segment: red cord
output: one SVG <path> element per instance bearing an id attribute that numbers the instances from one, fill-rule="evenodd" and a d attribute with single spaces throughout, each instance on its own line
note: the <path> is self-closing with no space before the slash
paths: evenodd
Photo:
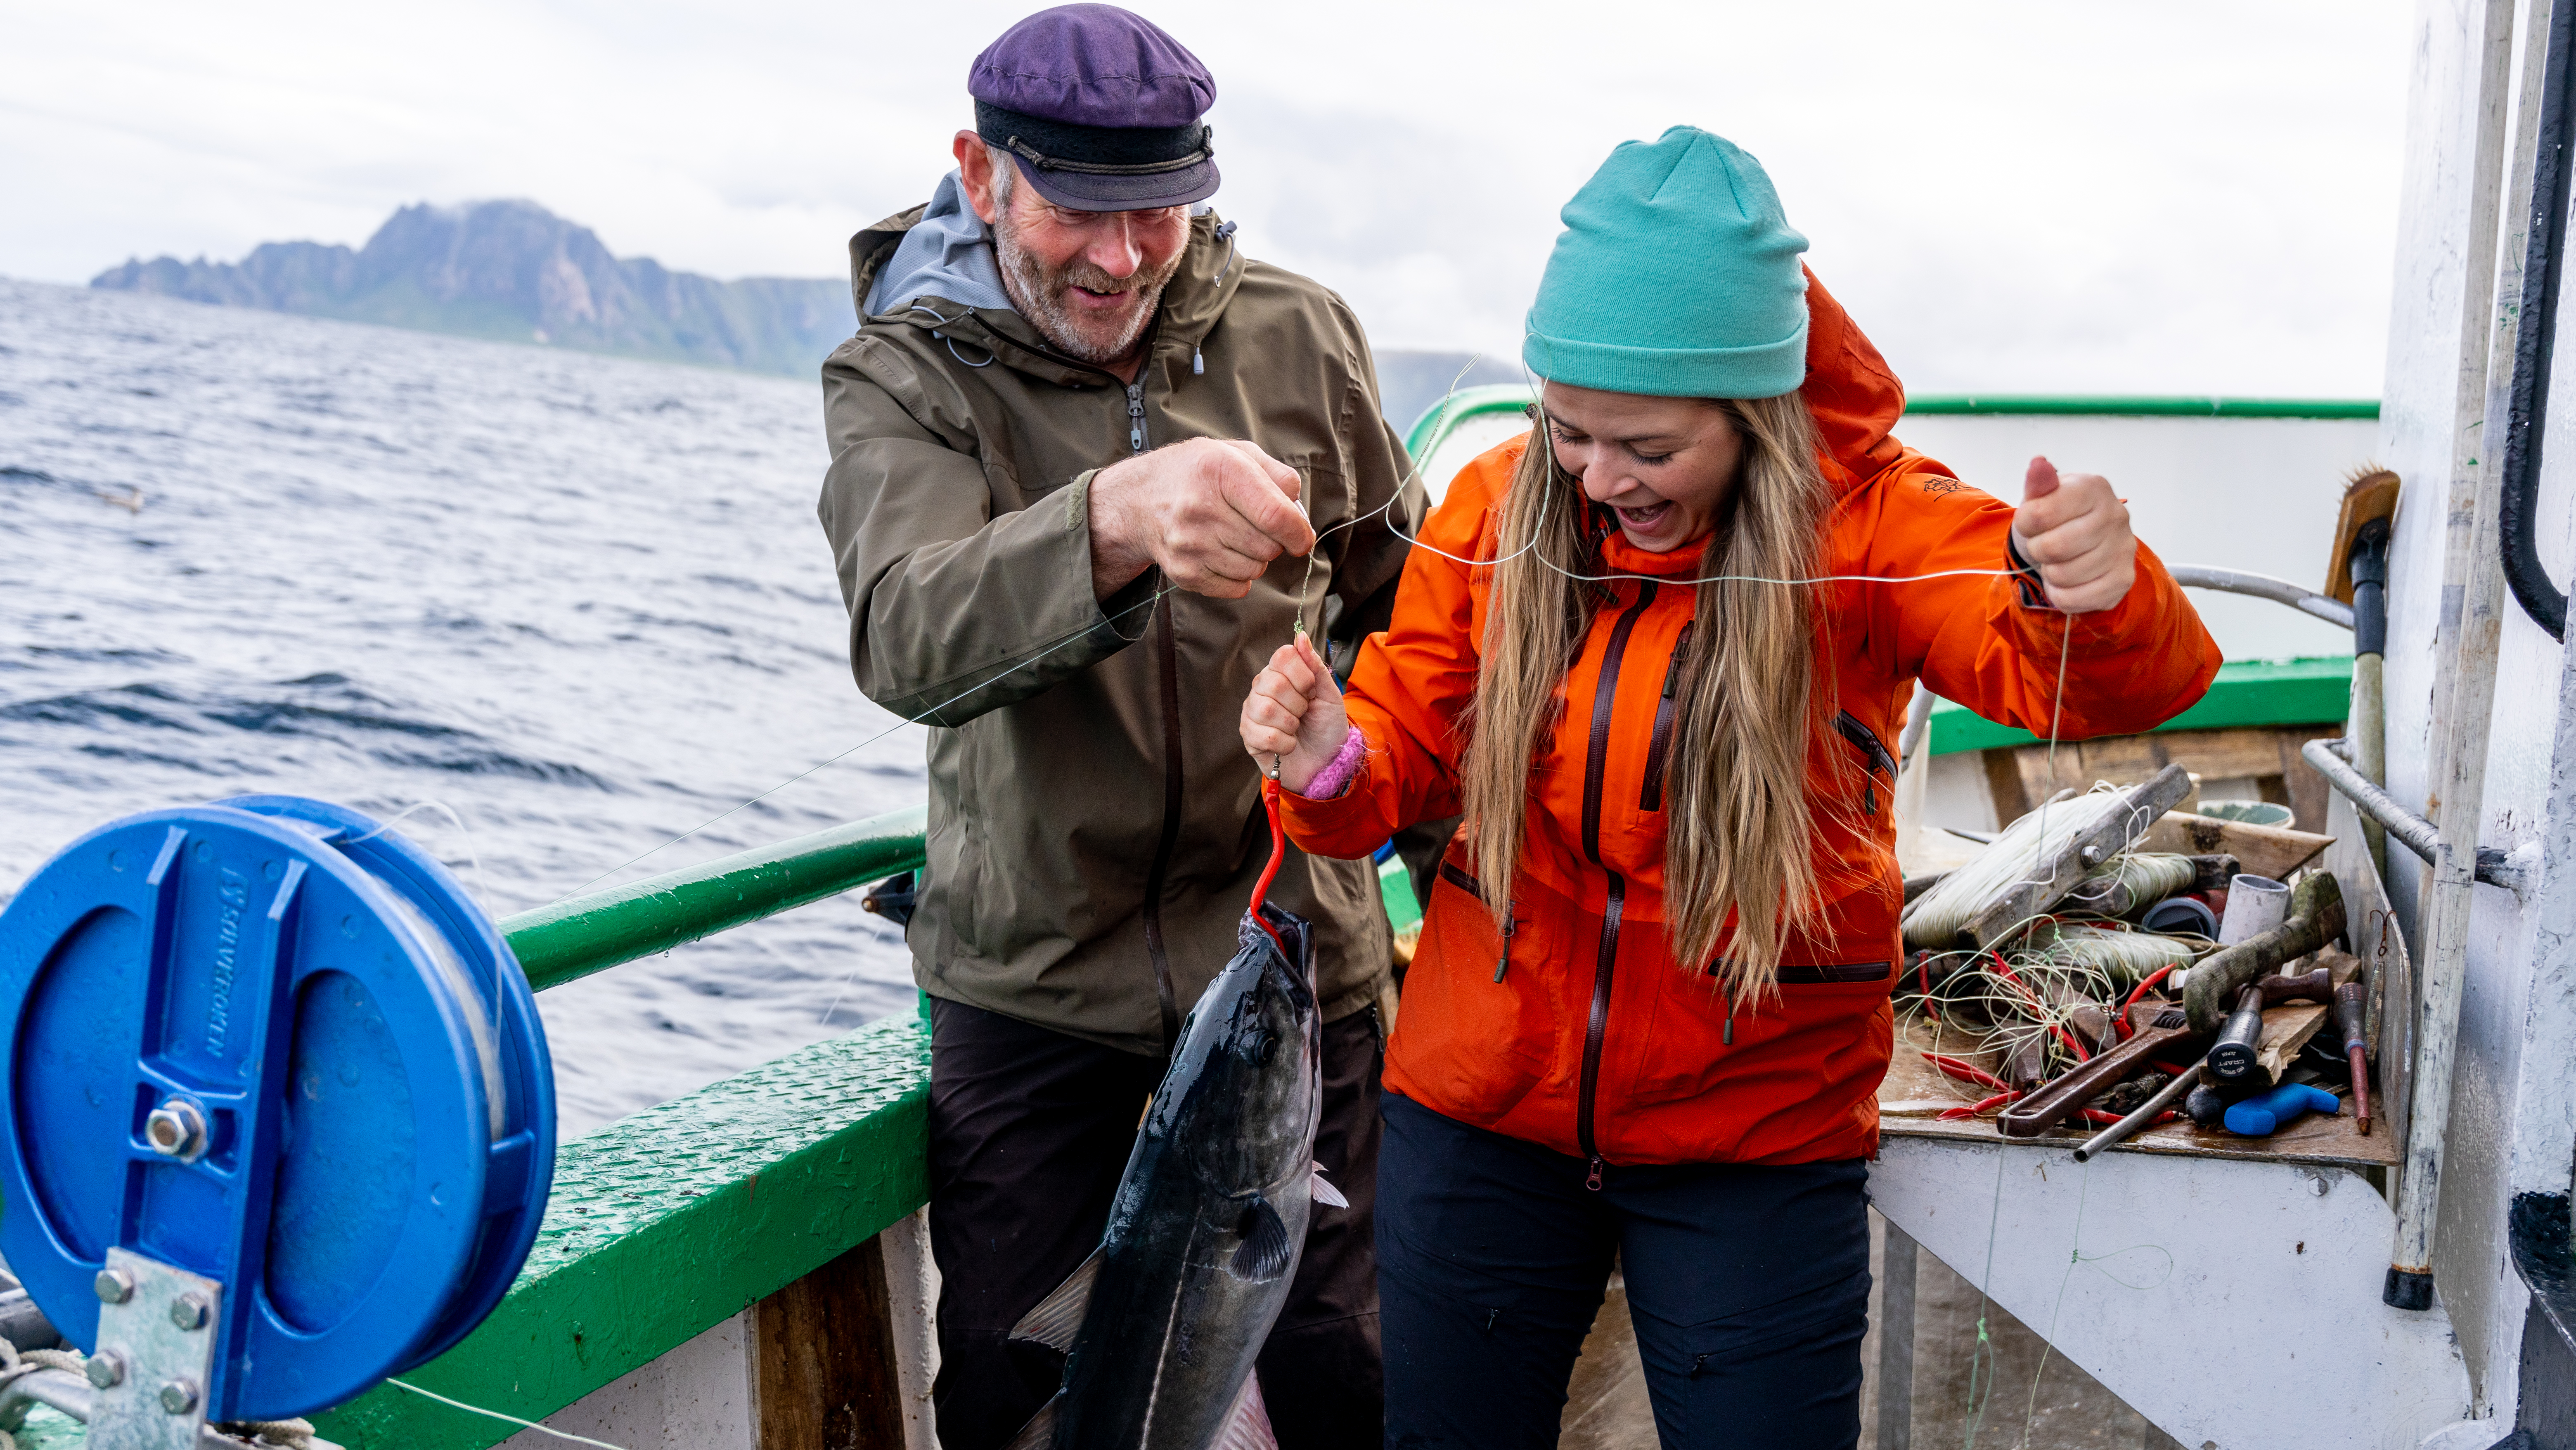
<path id="1" fill-rule="evenodd" d="M 1925 1060 L 1941 1072 L 1957 1080 L 2009 1091 L 2008 1085 L 1993 1075 L 1966 1062 L 1934 1053 L 1923 1053 Z"/>
<path id="2" fill-rule="evenodd" d="M 2133 1034 L 2128 1022 L 2129 1010 L 2150 990 L 2177 968 L 2173 965 L 2169 965 L 2158 970 L 2141 981 L 2122 1002 L 2115 1019 L 2121 1037 L 2124 1041 Z"/>
<path id="3" fill-rule="evenodd" d="M 2021 1096 L 2019 1092 L 2007 1091 L 1995 1095 L 1972 1105 L 1964 1105 L 1944 1110 L 1938 1117 L 1943 1120 L 1955 1120 L 1973 1117 L 1986 1111 L 2010 1104 Z"/>
<path id="4" fill-rule="evenodd" d="M 1253 889 L 1247 910 L 1253 921 L 1277 944 L 1284 955 L 1288 952 L 1284 939 L 1261 915 L 1267 892 L 1276 877 L 1285 855 L 1285 839 L 1280 797 L 1281 787 L 1275 777 L 1265 777 L 1262 786 L 1262 800 L 1267 817 L 1272 850 L 1270 859 Z"/>

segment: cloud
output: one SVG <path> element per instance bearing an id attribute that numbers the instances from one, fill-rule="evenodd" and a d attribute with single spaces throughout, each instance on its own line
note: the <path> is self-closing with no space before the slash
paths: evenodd
<path id="1" fill-rule="evenodd" d="M 1976 5 L 1524 4 L 1460 7 L 1317 0 L 1296 7 L 1143 5 L 1215 70 L 1224 209 L 1254 254 L 1315 275 L 1348 296 L 1382 344 L 1512 350 L 1562 202 L 1616 142 L 1686 120 L 1725 133 L 1764 158 L 1825 277 L 1916 387 L 2375 394 L 2384 346 L 2410 18 L 2400 0 L 2092 7 L 2014 0 Z M 716 275 L 833 275 L 849 232 L 925 196 L 967 111 L 966 63 L 1026 6 L 707 3 L 467 0 L 434 10 L 250 1 L 224 8 L 138 0 L 122 6 L 20 6 L 0 72 L 0 154 L 15 195 L 0 223 L 0 273 L 73 282 L 137 253 L 237 257 L 263 239 L 359 242 L 399 204 L 524 195 L 597 229 L 616 251 Z"/>

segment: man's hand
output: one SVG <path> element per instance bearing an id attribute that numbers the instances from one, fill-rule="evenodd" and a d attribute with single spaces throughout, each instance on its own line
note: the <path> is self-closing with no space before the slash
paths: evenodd
<path id="1" fill-rule="evenodd" d="M 1264 755 L 1277 757 L 1280 784 L 1300 795 L 1343 746 L 1350 727 L 1338 686 L 1308 637 L 1301 633 L 1293 644 L 1280 646 L 1252 685 L 1239 719 L 1239 735 L 1257 762 Z"/>
<path id="2" fill-rule="evenodd" d="M 2137 544 L 2126 508 L 2103 477 L 2087 474 L 2060 474 L 2046 457 L 2033 457 L 2026 474 L 2024 501 L 2015 513 L 2011 534 L 2022 557 L 2039 570 L 2049 604 L 2069 614 L 2107 610 L 2120 603 L 2134 583 Z"/>
<path id="3" fill-rule="evenodd" d="M 1094 476 L 1088 498 L 1095 595 L 1104 601 L 1152 566 L 1159 566 L 1175 586 L 1217 599 L 1241 599 L 1278 556 L 1309 552 L 1317 538 L 1299 508 L 1300 481 L 1297 473 L 1247 441 L 1192 439 L 1123 461 Z"/>

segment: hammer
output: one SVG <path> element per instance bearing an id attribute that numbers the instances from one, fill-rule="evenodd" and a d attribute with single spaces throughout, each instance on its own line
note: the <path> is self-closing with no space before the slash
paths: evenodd
<path id="1" fill-rule="evenodd" d="M 2259 1067 L 2258 1052 L 2264 1008 L 2300 998 L 2328 1004 L 2332 999 L 2331 971 L 2321 966 L 2301 976 L 2270 976 L 2245 985 L 2208 1056 L 2208 1072 L 2214 1083 L 2231 1086 L 2249 1082 L 2268 1087 L 2268 1077 Z"/>

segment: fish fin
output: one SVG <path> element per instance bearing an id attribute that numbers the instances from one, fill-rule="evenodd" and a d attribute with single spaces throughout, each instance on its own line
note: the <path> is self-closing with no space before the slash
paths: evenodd
<path id="1" fill-rule="evenodd" d="M 1346 1209 L 1351 1206 L 1346 1196 L 1326 1179 L 1324 1166 L 1317 1162 L 1313 1168 L 1311 1179 L 1312 1196 L 1315 1202 L 1336 1208 Z"/>
<path id="2" fill-rule="evenodd" d="M 1288 1269 L 1294 1257 L 1294 1247 L 1276 1210 L 1263 1198 L 1256 1195 L 1245 1208 L 1238 1228 L 1242 1241 L 1232 1258 L 1231 1269 L 1237 1277 L 1249 1280 L 1265 1280 L 1277 1277 Z"/>
<path id="3" fill-rule="evenodd" d="M 1210 1450 L 1277 1450 L 1277 1443 L 1259 1387 L 1258 1374 L 1248 1374 L 1225 1424 L 1210 1446 Z"/>
<path id="4" fill-rule="evenodd" d="M 1035 1413 L 1008 1444 L 1004 1450 L 1048 1450 L 1055 1437 L 1059 1407 L 1064 1393 L 1060 1390 Z"/>
<path id="5" fill-rule="evenodd" d="M 1102 1251 L 1096 1249 L 1067 1279 L 1019 1320 L 1008 1337 L 1013 1340 L 1041 1343 L 1062 1353 L 1070 1353 L 1087 1310 L 1089 1296 L 1101 1262 Z"/>

